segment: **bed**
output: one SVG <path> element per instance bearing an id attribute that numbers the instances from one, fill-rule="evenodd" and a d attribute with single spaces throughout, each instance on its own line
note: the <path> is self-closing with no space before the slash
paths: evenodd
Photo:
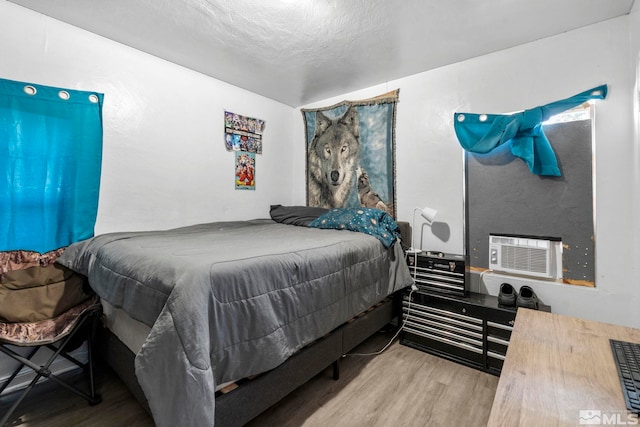
<path id="1" fill-rule="evenodd" d="M 108 233 L 69 246 L 57 261 L 87 276 L 91 286 L 103 302 L 108 333 L 105 338 L 106 358 L 114 367 L 136 395 L 149 408 L 157 426 L 195 425 L 242 425 L 263 410 L 276 398 L 287 393 L 329 365 L 391 319 L 394 312 L 388 296 L 413 283 L 391 220 L 384 216 L 376 218 L 382 233 L 391 233 L 393 239 L 384 240 L 378 231 L 350 232 L 325 222 L 326 229 L 312 228 L 279 218 L 259 220 L 219 222 L 159 231 Z M 214 397 L 222 385 L 258 375 L 248 387 Z M 340 211 L 340 215 L 353 215 L 358 213 Z M 349 320 L 360 313 L 359 321 Z"/>

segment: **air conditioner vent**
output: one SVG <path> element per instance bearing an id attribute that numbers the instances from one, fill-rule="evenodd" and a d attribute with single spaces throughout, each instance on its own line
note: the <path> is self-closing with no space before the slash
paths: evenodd
<path id="1" fill-rule="evenodd" d="M 553 279 L 561 278 L 562 266 L 562 244 L 559 238 L 540 238 L 528 236 L 516 236 L 490 235 L 490 243 L 489 252 L 490 256 L 489 263 L 490 268 L 494 270 Z"/>
<path id="2" fill-rule="evenodd" d="M 547 269 L 547 250 L 541 249 L 524 248 L 504 245 L 502 249 L 502 266 L 512 269 L 540 273 L 545 273 Z"/>

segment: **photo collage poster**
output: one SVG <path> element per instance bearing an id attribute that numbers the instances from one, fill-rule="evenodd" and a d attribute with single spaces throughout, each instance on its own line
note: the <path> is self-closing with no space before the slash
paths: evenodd
<path id="1" fill-rule="evenodd" d="M 262 136 L 265 126 L 265 121 L 258 119 L 245 116 L 227 111 L 224 111 L 225 140 L 226 150 L 235 152 L 235 189 L 242 189 L 255 190 L 255 164 L 256 154 L 262 154 Z"/>

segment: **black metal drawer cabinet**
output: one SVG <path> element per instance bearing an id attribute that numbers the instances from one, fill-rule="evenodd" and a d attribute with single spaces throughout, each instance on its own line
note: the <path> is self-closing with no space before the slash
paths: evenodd
<path id="1" fill-rule="evenodd" d="M 403 331 L 401 337 L 401 343 L 467 364 L 482 368 L 484 364 L 484 330 L 482 317 L 475 306 L 460 304 L 451 304 L 448 298 L 442 298 L 419 292 L 414 292 L 410 302 L 408 293 L 403 294 Z"/>
<path id="2" fill-rule="evenodd" d="M 470 293 L 466 296 L 443 295 L 416 291 L 411 294 L 411 301 L 409 301 L 410 291 L 404 291 L 402 299 L 403 326 L 400 343 L 424 351 L 498 375 L 502 368 L 516 316 L 516 308 L 499 306 L 496 297 L 484 294 Z M 539 309 L 550 312 L 550 307 L 542 305 Z"/>
<path id="3" fill-rule="evenodd" d="M 407 253 L 406 260 L 410 270 L 419 289 L 424 292 L 435 292 L 453 295 L 463 296 L 467 293 L 468 273 L 466 270 L 466 258 L 462 255 L 426 252 L 419 253 Z"/>
<path id="4" fill-rule="evenodd" d="M 506 314 L 495 312 L 490 315 L 491 320 L 486 320 L 486 328 L 487 370 L 495 374 L 499 374 L 505 359 L 506 353 L 515 321 L 515 311 Z"/>

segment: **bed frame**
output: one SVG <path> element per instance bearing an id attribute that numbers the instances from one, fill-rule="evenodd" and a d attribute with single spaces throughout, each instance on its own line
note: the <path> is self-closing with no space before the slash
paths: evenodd
<path id="1" fill-rule="evenodd" d="M 228 392 L 216 394 L 215 413 L 215 426 L 231 427 L 244 425 L 329 366 L 333 365 L 333 375 L 336 380 L 339 374 L 339 359 L 369 337 L 397 318 L 400 312 L 400 302 L 399 291 L 392 295 L 296 353 L 278 367 L 251 379 L 238 382 L 238 387 Z M 99 354 L 115 371 L 146 410 L 150 413 L 147 401 L 134 373 L 134 354 L 113 334 L 106 328 L 100 328 L 102 336 L 95 340 Z"/>

